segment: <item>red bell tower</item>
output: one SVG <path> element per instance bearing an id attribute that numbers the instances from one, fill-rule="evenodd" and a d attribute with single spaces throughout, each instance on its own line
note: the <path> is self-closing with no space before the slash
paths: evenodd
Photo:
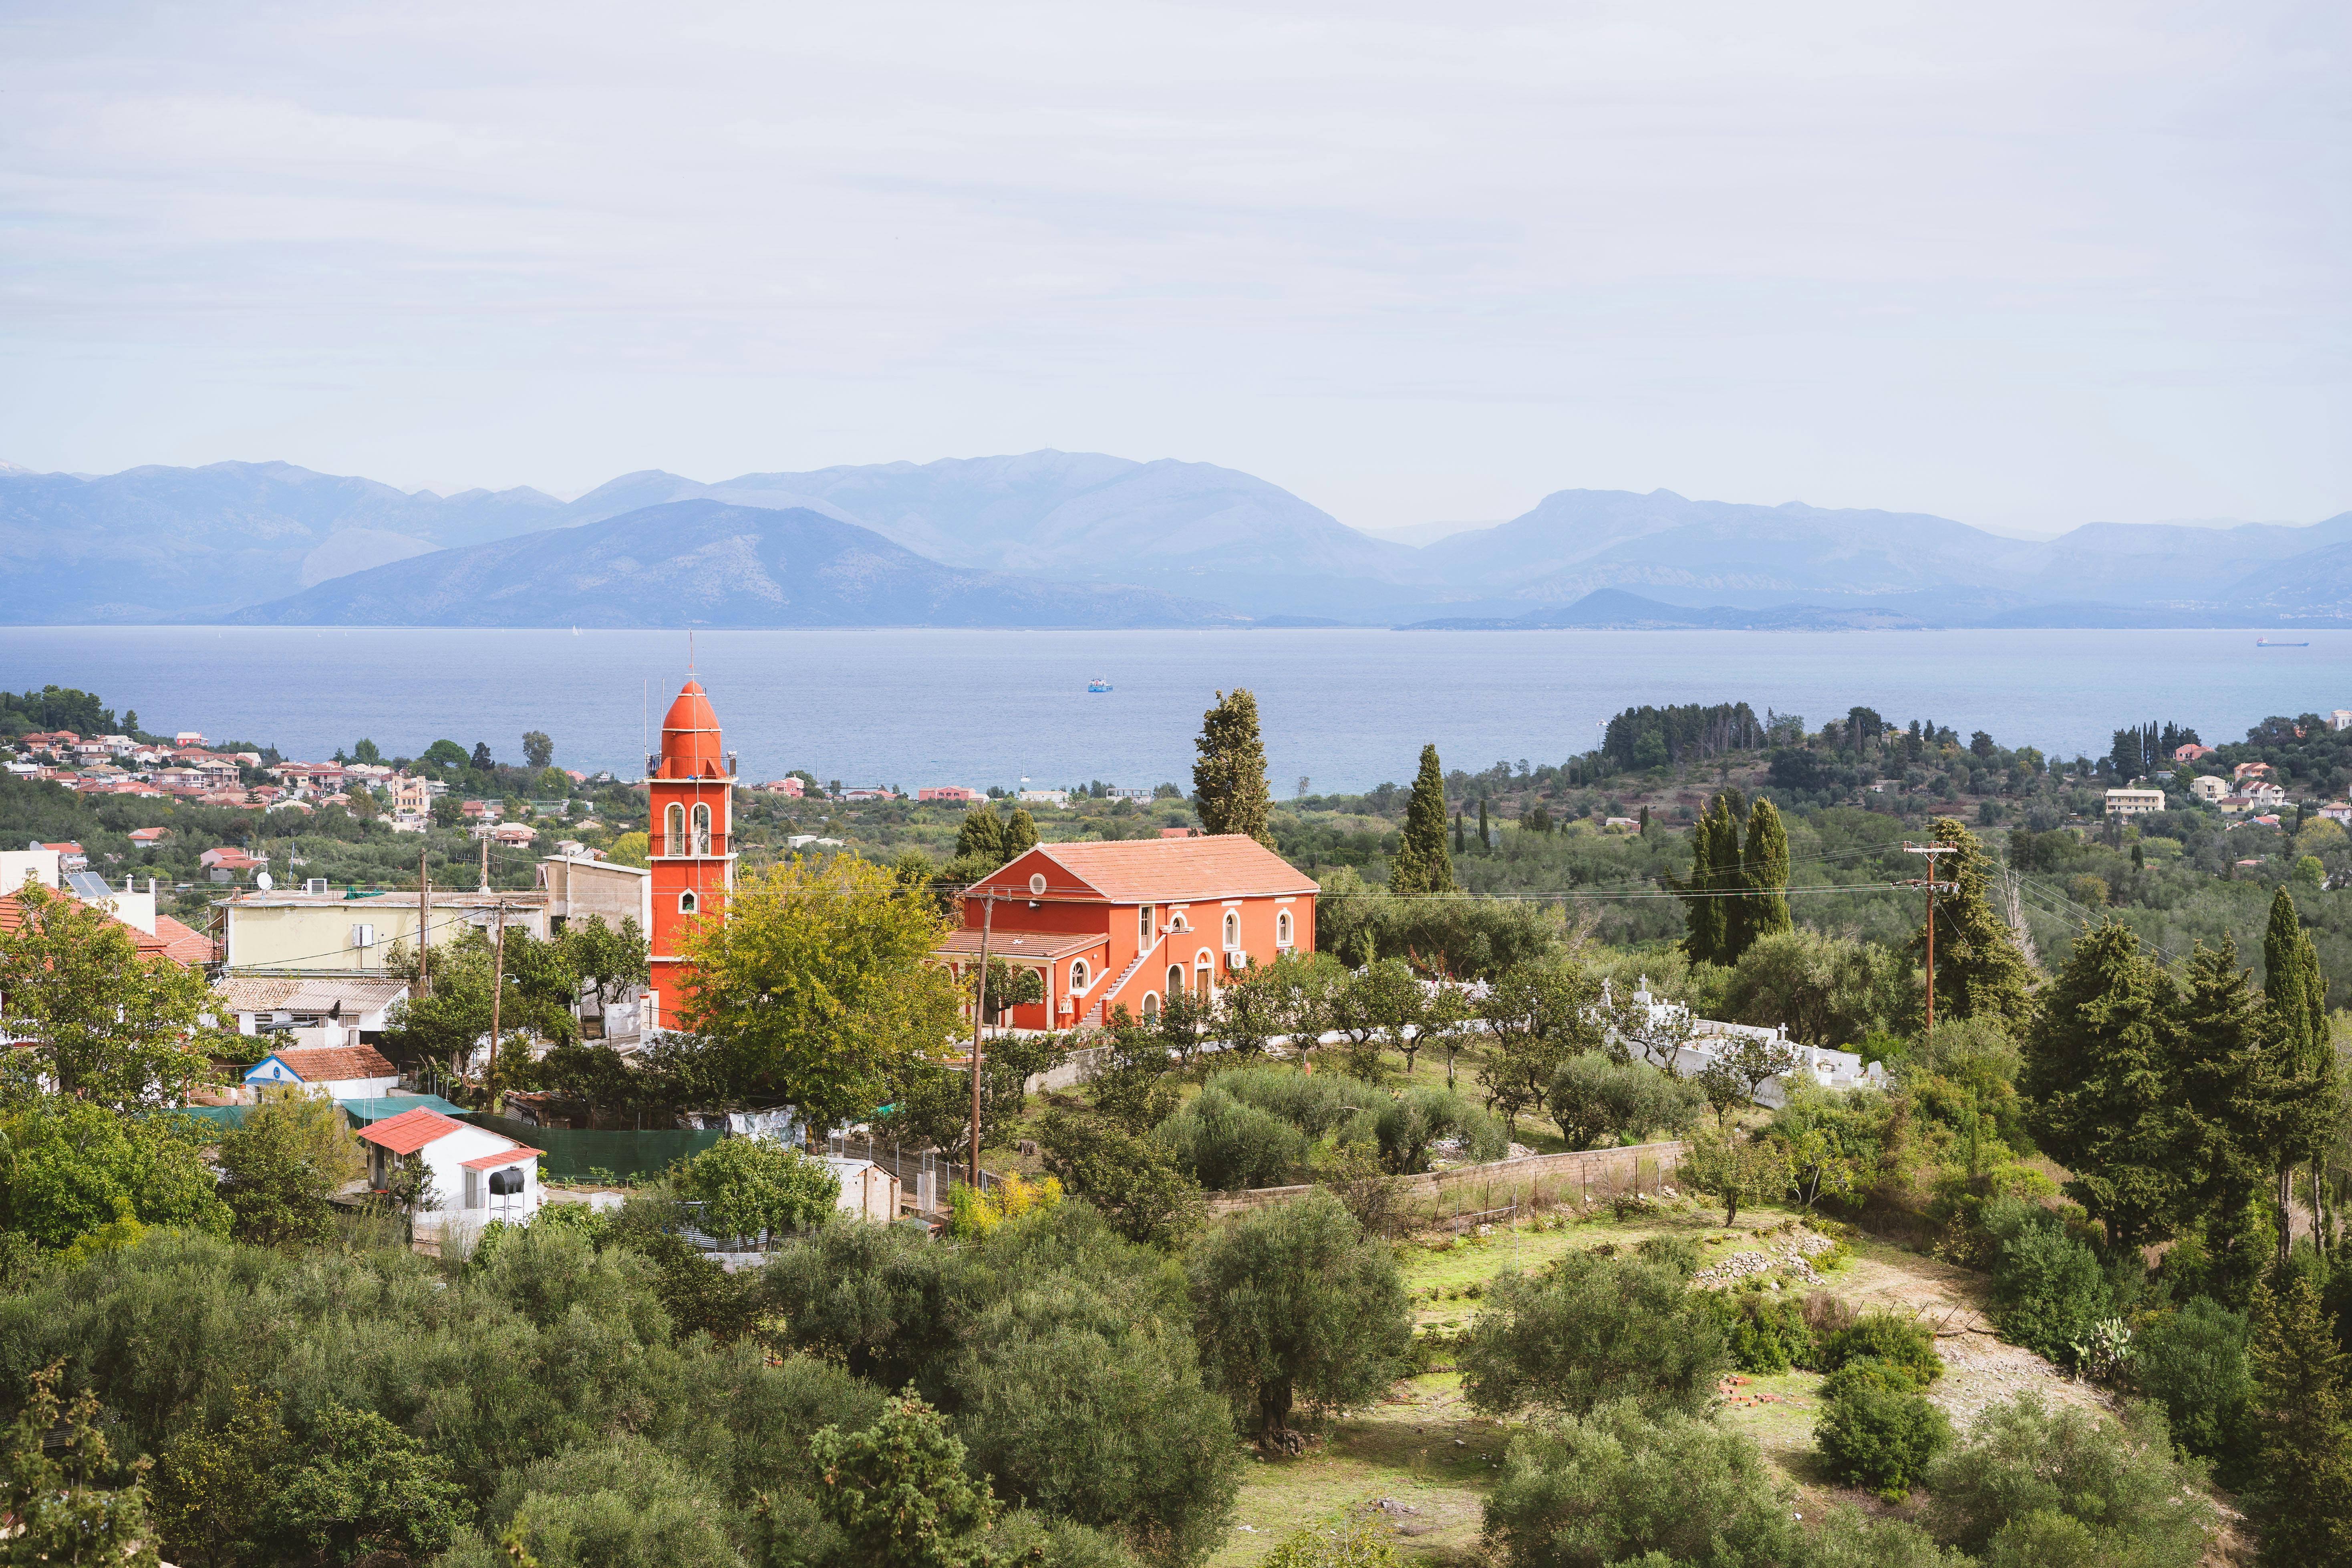
<path id="1" fill-rule="evenodd" d="M 658 1026 L 679 1027 L 683 982 L 691 968 L 677 953 L 686 932 L 698 921 L 722 919 L 734 878 L 731 814 L 734 761 L 722 753 L 719 723 L 702 687 L 689 678 L 665 716 L 660 754 L 647 758 L 652 916 L 649 936 L 652 988 L 656 993 Z"/>

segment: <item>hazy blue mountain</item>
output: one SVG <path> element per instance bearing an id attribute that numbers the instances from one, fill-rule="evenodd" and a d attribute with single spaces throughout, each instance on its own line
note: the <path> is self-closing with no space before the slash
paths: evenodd
<path id="1" fill-rule="evenodd" d="M 450 498 L 404 492 L 370 479 L 320 474 L 286 463 L 220 463 L 195 468 L 144 467 L 100 477 L 0 471 L 0 574 L 10 583 L 9 615 L 20 622 L 63 623 L 143 621 L 221 612 L 283 595 L 329 577 L 451 545 L 465 545 L 555 522 L 562 503 L 536 490 L 472 491 Z"/>
<path id="2" fill-rule="evenodd" d="M 374 567 L 226 617 L 235 624 L 514 626 L 870 626 L 1156 627 L 1234 626 L 1243 619 L 1220 607 L 1143 589 L 1058 582 L 941 565 L 865 529 L 803 509 L 771 510 L 696 500 L 661 503 L 590 523 L 523 535 Z"/>
<path id="3" fill-rule="evenodd" d="M 1803 630 L 1911 629 L 1925 624 L 1916 616 L 1888 609 L 1867 606 L 1782 605 L 1759 608 L 1725 605 L 1692 606 L 1671 605 L 1618 589 L 1600 589 L 1569 605 L 1544 607 L 1515 617 L 1440 617 L 1405 626 L 1409 630 L 1501 629 L 1646 629 Z"/>

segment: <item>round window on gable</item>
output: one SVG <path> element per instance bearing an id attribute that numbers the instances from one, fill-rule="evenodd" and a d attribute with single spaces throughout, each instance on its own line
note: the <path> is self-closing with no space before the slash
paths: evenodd
<path id="1" fill-rule="evenodd" d="M 1043 872 L 1034 873 L 1030 877 L 1028 884 L 1032 896 L 1043 896 L 1046 890 L 1048 881 Z"/>

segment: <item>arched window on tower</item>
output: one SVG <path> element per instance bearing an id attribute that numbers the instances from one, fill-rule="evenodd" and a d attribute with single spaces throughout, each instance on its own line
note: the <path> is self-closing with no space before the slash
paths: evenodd
<path id="1" fill-rule="evenodd" d="M 673 803 L 668 805 L 665 814 L 665 844 L 662 853 L 667 856 L 683 856 L 688 854 L 685 809 L 680 804 Z"/>
<path id="2" fill-rule="evenodd" d="M 693 855 L 706 858 L 711 854 L 711 808 L 706 804 L 697 804 L 693 808 Z"/>
<path id="3" fill-rule="evenodd" d="M 682 915 L 691 915 L 698 912 L 698 900 L 697 893 L 692 890 L 687 890 L 680 894 L 678 900 L 678 910 Z"/>

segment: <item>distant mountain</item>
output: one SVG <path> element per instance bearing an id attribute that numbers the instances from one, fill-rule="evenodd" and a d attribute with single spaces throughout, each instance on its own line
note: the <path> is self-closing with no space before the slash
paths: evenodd
<path id="1" fill-rule="evenodd" d="M 863 528 L 803 509 L 771 510 L 698 500 L 650 505 L 595 522 L 524 535 L 374 567 L 226 617 L 232 624 L 514 626 L 829 626 L 1202 627 L 1246 624 L 1222 607 L 1143 589 L 1062 583 L 941 565 Z"/>
<path id="2" fill-rule="evenodd" d="M 100 623 L 203 617 L 284 595 L 320 581 L 446 546 L 469 544 L 558 521 L 562 503 L 537 490 L 473 491 L 445 499 L 425 491 L 413 495 L 369 479 L 323 475 L 285 463 L 219 463 L 197 468 L 147 467 L 97 478 L 0 470 L 0 575 L 9 583 L 7 618 L 22 623 Z"/>
<path id="3" fill-rule="evenodd" d="M 1863 630 L 1916 629 L 1925 624 L 1916 617 L 1884 608 L 1797 605 L 1755 608 L 1718 605 L 1697 608 L 1669 605 L 1616 589 L 1601 589 L 1567 605 L 1543 608 L 1515 618 L 1436 618 L 1405 626 L 1405 630 L 1569 629 Z"/>
<path id="4" fill-rule="evenodd" d="M 751 473 L 705 486 L 656 471 L 626 476 L 573 502 L 568 513 L 578 520 L 688 495 L 747 506 L 805 508 L 867 527 L 910 550 L 948 564 L 1078 581 L 1135 584 L 1219 601 L 1248 614 L 1379 621 L 1425 599 L 1414 551 L 1349 528 L 1287 491 L 1247 474 L 1211 465 L 1045 450 L 1017 456 L 834 468 L 806 472 Z"/>

